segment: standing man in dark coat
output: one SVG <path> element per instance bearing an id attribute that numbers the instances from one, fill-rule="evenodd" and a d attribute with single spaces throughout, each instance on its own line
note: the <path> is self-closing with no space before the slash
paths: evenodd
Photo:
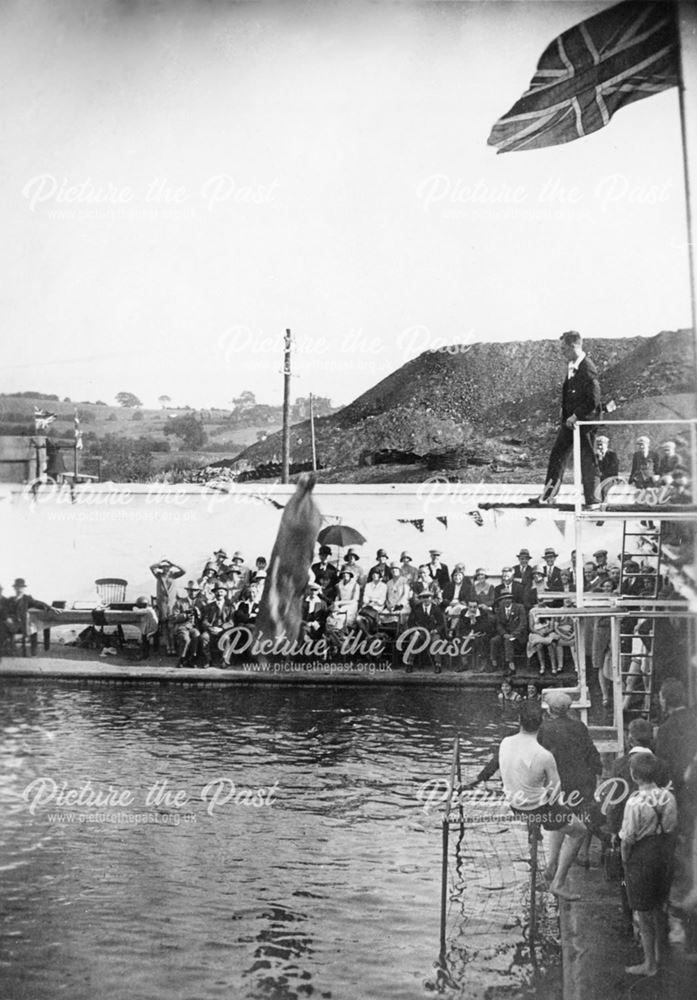
<path id="1" fill-rule="evenodd" d="M 597 419 L 600 412 L 601 396 L 597 370 L 591 359 L 585 354 L 581 335 L 575 331 L 566 331 L 561 337 L 563 354 L 568 364 L 567 375 L 562 388 L 561 423 L 549 459 L 545 487 L 541 496 L 533 501 L 545 503 L 553 501 L 562 482 L 565 467 L 573 448 L 573 428 L 577 422 Z M 585 505 L 597 503 L 598 473 L 595 455 L 595 427 L 580 428 L 581 468 Z"/>
<path id="2" fill-rule="evenodd" d="M 520 552 L 517 554 L 518 564 L 513 567 L 513 574 L 514 580 L 518 581 L 522 586 L 524 592 L 533 586 L 533 567 L 530 565 L 531 561 L 531 556 L 530 551 L 526 548 L 521 548 Z"/>
<path id="3" fill-rule="evenodd" d="M 549 712 L 549 718 L 544 721 L 538 736 L 538 743 L 552 752 L 556 762 L 563 792 L 566 800 L 565 804 L 585 821 L 590 815 L 593 804 L 597 778 L 603 772 L 600 756 L 587 728 L 579 719 L 572 718 L 567 714 L 572 705 L 572 697 L 561 689 L 546 692 L 545 699 Z M 577 793 L 575 802 L 568 801 L 572 791 Z"/>
<path id="4" fill-rule="evenodd" d="M 6 616 L 5 621 L 5 628 L 12 634 L 21 633 L 24 640 L 29 637 L 32 656 L 36 653 L 38 645 L 38 634 L 30 622 L 28 612 L 32 609 L 45 611 L 52 610 L 55 615 L 60 615 L 59 609 L 51 609 L 48 604 L 32 597 L 27 591 L 26 581 L 22 578 L 16 578 L 13 584 L 14 596 L 6 599 L 4 612 Z"/>

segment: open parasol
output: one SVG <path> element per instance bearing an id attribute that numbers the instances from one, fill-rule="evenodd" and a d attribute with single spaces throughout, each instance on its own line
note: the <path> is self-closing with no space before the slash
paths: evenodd
<path id="1" fill-rule="evenodd" d="M 321 530 L 318 535 L 318 540 L 320 544 L 337 546 L 339 550 L 337 561 L 339 564 L 341 557 L 341 550 L 346 547 L 354 545 L 360 545 L 364 544 L 366 540 L 364 536 L 355 529 L 347 525 L 341 524 L 327 526 Z"/>

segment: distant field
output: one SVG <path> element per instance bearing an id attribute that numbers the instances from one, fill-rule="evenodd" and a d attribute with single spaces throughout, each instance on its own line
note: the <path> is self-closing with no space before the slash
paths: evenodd
<path id="1" fill-rule="evenodd" d="M 215 452 L 187 451 L 181 449 L 181 440 L 175 435 L 163 433 L 171 417 L 177 417 L 191 413 L 199 416 L 202 411 L 197 410 L 130 408 L 114 405 L 48 400 L 38 397 L 22 397 L 0 394 L 0 433 L 4 424 L 14 425 L 22 423 L 32 424 L 35 406 L 57 414 L 57 418 L 51 426 L 51 433 L 58 438 L 72 438 L 74 414 L 77 408 L 83 433 L 94 433 L 100 438 L 113 433 L 122 439 L 135 440 L 143 436 L 170 442 L 171 453 L 152 452 L 157 471 L 173 461 L 199 461 L 203 465 L 223 459 L 231 459 L 257 440 L 257 434 L 262 431 L 273 433 L 280 429 L 280 421 L 240 427 L 237 423 L 230 421 L 230 411 L 204 410 L 203 426 L 208 438 L 208 446 L 215 446 Z"/>

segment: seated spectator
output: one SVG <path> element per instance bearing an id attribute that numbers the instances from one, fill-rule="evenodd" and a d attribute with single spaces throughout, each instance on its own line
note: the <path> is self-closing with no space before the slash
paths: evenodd
<path id="1" fill-rule="evenodd" d="M 632 457 L 632 462 L 629 480 L 629 484 L 641 489 L 649 487 L 658 482 L 658 472 L 659 458 L 656 452 L 650 449 L 650 440 L 648 436 L 642 435 L 637 438 L 636 443 L 637 447 Z"/>
<path id="2" fill-rule="evenodd" d="M 344 557 L 344 563 L 348 566 L 353 569 L 353 577 L 361 589 L 365 584 L 367 577 L 366 572 L 360 563 L 359 557 L 353 548 L 349 548 Z"/>
<path id="3" fill-rule="evenodd" d="M 267 559 L 262 556 L 256 557 L 254 570 L 252 572 L 251 582 L 255 582 L 254 581 L 258 574 L 262 572 L 266 574 L 268 568 L 267 563 Z"/>
<path id="4" fill-rule="evenodd" d="M 541 701 L 541 694 L 538 685 L 533 682 L 529 682 L 526 687 L 525 700 L 530 701 Z"/>
<path id="5" fill-rule="evenodd" d="M 525 592 L 522 584 L 514 579 L 513 568 L 509 566 L 504 566 L 501 572 L 502 582 L 494 588 L 494 601 L 496 602 L 502 595 L 506 594 L 510 595 L 515 603 L 523 605 L 525 600 Z"/>
<path id="6" fill-rule="evenodd" d="M 619 460 L 617 454 L 613 451 L 609 450 L 609 438 L 604 435 L 597 435 L 595 445 L 595 454 L 599 477 L 601 484 L 605 481 L 619 476 Z"/>
<path id="7" fill-rule="evenodd" d="M 515 602 L 510 593 L 503 593 L 496 599 L 495 620 L 495 633 L 491 640 L 490 647 L 491 660 L 494 667 L 501 668 L 504 663 L 511 675 L 516 672 L 515 655 L 521 655 L 526 651 L 527 633 L 527 616 L 523 605 Z"/>
<path id="8" fill-rule="evenodd" d="M 407 580 L 401 573 L 401 564 L 393 561 L 390 565 L 391 571 L 391 576 L 386 585 L 385 610 L 390 613 L 396 615 L 400 625 L 404 625 L 409 617 L 410 607 L 411 589 Z"/>
<path id="9" fill-rule="evenodd" d="M 552 673 L 556 673 L 556 648 L 557 634 L 554 627 L 555 620 L 546 615 L 543 607 L 538 605 L 531 608 L 529 612 L 529 630 L 526 653 L 531 667 L 535 665 L 531 661 L 536 660 L 540 675 L 544 675 L 546 668 L 546 650 L 549 657 L 549 662 Z"/>
<path id="10" fill-rule="evenodd" d="M 555 619 L 554 623 L 557 636 L 556 649 L 556 656 L 557 660 L 556 669 L 551 670 L 553 674 L 558 674 L 563 671 L 564 663 L 564 648 L 570 649 L 573 662 L 574 671 L 578 671 L 575 626 L 574 618 L 571 616 L 563 616 Z M 574 606 L 574 601 L 571 599 L 565 599 L 563 603 L 564 607 L 570 608 Z"/>
<path id="11" fill-rule="evenodd" d="M 231 604 L 237 605 L 242 598 L 244 593 L 247 588 L 243 581 L 241 572 L 237 567 L 233 567 L 228 577 L 225 582 L 228 590 L 228 599 Z"/>
<path id="12" fill-rule="evenodd" d="M 202 603 L 208 603 L 214 599 L 214 592 L 217 581 L 217 573 L 215 567 L 209 563 L 205 565 L 202 575 L 198 581 Z"/>
<path id="13" fill-rule="evenodd" d="M 531 608 L 540 603 L 544 594 L 544 587 L 545 577 L 543 571 L 538 567 L 534 567 L 532 585 L 526 591 L 524 595 L 523 604 L 527 611 L 529 612 Z"/>
<path id="14" fill-rule="evenodd" d="M 217 584 L 214 593 L 214 600 L 201 608 L 200 627 L 201 634 L 200 639 L 200 646 L 204 667 L 210 667 L 212 652 L 218 649 L 218 641 L 224 629 L 232 624 L 232 609 L 227 598 L 227 588 L 221 584 Z"/>
<path id="15" fill-rule="evenodd" d="M 442 599 L 442 595 L 436 582 L 430 577 L 426 565 L 419 567 L 416 581 L 412 588 L 412 597 L 411 601 L 412 609 L 416 607 L 421 594 L 428 591 L 436 602 L 440 603 Z"/>
<path id="16" fill-rule="evenodd" d="M 371 569 L 368 581 L 364 587 L 361 606 L 357 618 L 357 625 L 365 635 L 371 635 L 375 633 L 379 620 L 379 614 L 385 610 L 387 591 L 387 585 L 382 579 L 380 566 L 376 565 Z"/>
<path id="17" fill-rule="evenodd" d="M 450 582 L 450 578 L 448 566 L 444 563 L 442 563 L 440 557 L 442 554 L 438 548 L 429 550 L 430 561 L 426 565 L 430 579 L 436 583 L 441 593 L 442 593 L 446 585 Z"/>
<path id="18" fill-rule="evenodd" d="M 509 680 L 504 680 L 497 695 L 497 698 L 500 704 L 507 703 L 514 703 L 522 700 L 521 694 L 515 690 Z"/>
<path id="19" fill-rule="evenodd" d="M 200 590 L 193 580 L 189 580 L 184 594 L 177 597 L 172 609 L 172 620 L 175 646 L 178 659 L 177 667 L 192 666 L 196 664 L 199 649 L 201 608 L 200 599 Z"/>
<path id="20" fill-rule="evenodd" d="M 513 567 L 513 579 L 522 585 L 523 591 L 532 587 L 533 583 L 533 569 L 531 565 L 531 556 L 528 548 L 521 548 L 520 552 L 517 554 L 518 564 Z"/>
<path id="21" fill-rule="evenodd" d="M 355 624 L 358 612 L 360 597 L 360 587 L 354 566 L 347 564 L 342 567 L 335 591 L 335 596 L 331 610 L 345 616 L 344 624 L 347 628 Z"/>
<path id="22" fill-rule="evenodd" d="M 458 618 L 455 634 L 458 639 L 462 640 L 461 647 L 464 667 L 472 666 L 476 671 L 486 661 L 489 649 L 489 645 L 494 632 L 494 625 L 491 612 L 486 606 L 480 606 L 474 597 L 468 601 L 466 608 Z M 465 647 L 465 640 L 469 641 Z"/>
<path id="23" fill-rule="evenodd" d="M 251 581 L 252 573 L 251 569 L 244 564 L 244 558 L 241 552 L 239 550 L 234 552 L 231 560 L 233 564 L 240 572 L 242 583 L 244 586 L 248 586 Z"/>
<path id="24" fill-rule="evenodd" d="M 693 504 L 693 497 L 691 491 L 689 478 L 686 470 L 682 466 L 677 466 L 673 471 L 671 489 L 668 502 L 674 504 Z"/>
<path id="25" fill-rule="evenodd" d="M 331 554 L 331 547 L 322 544 L 319 549 L 319 560 L 312 564 L 311 568 L 315 580 L 321 587 L 324 600 L 329 604 L 333 601 L 336 584 L 338 577 L 338 572 L 335 566 L 329 561 Z"/>
<path id="26" fill-rule="evenodd" d="M 328 613 L 328 606 L 324 598 L 321 586 L 315 581 L 309 581 L 303 599 L 301 634 L 303 639 L 308 639 L 314 642 L 324 637 Z"/>
<path id="27" fill-rule="evenodd" d="M 485 606 L 489 608 L 493 608 L 495 597 L 495 590 L 493 585 L 488 582 L 488 577 L 486 571 L 482 568 L 475 569 L 474 584 L 474 595 L 479 606 Z"/>
<path id="28" fill-rule="evenodd" d="M 452 578 L 446 585 L 442 594 L 441 606 L 446 616 L 446 620 L 454 624 L 466 606 L 468 601 L 474 598 L 474 589 L 471 580 L 465 576 L 463 571 L 458 567 L 453 570 Z"/>
<path id="29" fill-rule="evenodd" d="M 661 479 L 671 475 L 676 468 L 681 465 L 681 461 L 677 451 L 676 441 L 669 440 L 660 445 L 659 459 L 656 471 L 657 476 Z"/>
<path id="30" fill-rule="evenodd" d="M 407 627 L 409 629 L 418 629 L 427 634 L 430 640 L 429 646 L 416 656 L 415 663 L 418 667 L 429 666 L 432 662 L 435 673 L 441 673 L 440 656 L 430 653 L 430 642 L 436 639 L 444 639 L 446 634 L 446 627 L 444 615 L 434 600 L 431 591 L 426 589 L 419 596 L 417 605 L 413 609 L 409 617 Z M 414 664 L 405 656 L 406 671 L 411 672 Z"/>
<path id="31" fill-rule="evenodd" d="M 30 622 L 28 612 L 32 609 L 44 611 L 49 610 L 49 605 L 32 597 L 27 591 L 26 581 L 22 578 L 16 578 L 13 584 L 14 596 L 4 600 L 4 631 L 6 638 L 19 634 L 25 639 L 28 637 L 30 642 L 30 650 L 33 656 L 38 649 L 38 635 L 36 627 Z M 56 615 L 60 615 L 59 609 L 53 609 Z"/>
<path id="32" fill-rule="evenodd" d="M 391 572 L 389 564 L 389 558 L 387 553 L 383 548 L 378 549 L 376 554 L 377 562 L 368 572 L 368 580 L 372 579 L 373 570 L 377 570 L 381 581 L 386 584 L 391 575 Z"/>
<path id="33" fill-rule="evenodd" d="M 156 580 L 156 603 L 157 613 L 160 624 L 160 632 L 165 640 L 167 655 L 174 655 L 176 651 L 174 644 L 173 629 L 170 621 L 171 609 L 176 599 L 176 580 L 185 575 L 185 570 L 167 559 L 163 559 L 149 567 Z"/>
<path id="34" fill-rule="evenodd" d="M 158 632 L 159 622 L 155 610 L 146 596 L 139 596 L 135 602 L 135 607 L 143 611 L 143 615 L 140 621 L 142 660 L 149 659 L 150 641 Z M 100 655 L 104 655 L 110 647 L 104 647 Z"/>
<path id="35" fill-rule="evenodd" d="M 238 602 L 233 615 L 233 621 L 236 626 L 251 626 L 256 620 L 259 610 L 259 603 L 266 575 L 265 573 L 262 578 L 258 577 L 256 582 L 243 590 L 240 601 Z"/>
<path id="36" fill-rule="evenodd" d="M 407 551 L 403 551 L 400 556 L 401 572 L 406 579 L 412 588 L 418 578 L 418 570 L 413 564 L 411 555 Z"/>

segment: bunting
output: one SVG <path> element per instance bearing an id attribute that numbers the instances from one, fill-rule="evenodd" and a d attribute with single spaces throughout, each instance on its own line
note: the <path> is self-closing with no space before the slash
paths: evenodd
<path id="1" fill-rule="evenodd" d="M 403 518 L 398 518 L 398 523 L 403 524 L 410 524 L 417 528 L 419 532 L 423 533 L 424 529 L 424 518 L 415 519 Z"/>
<path id="2" fill-rule="evenodd" d="M 481 513 L 477 510 L 468 512 L 468 516 L 470 516 L 478 527 L 483 527 L 483 518 Z"/>
<path id="3" fill-rule="evenodd" d="M 533 517 L 526 516 L 525 519 L 526 527 L 530 527 L 537 520 Z"/>
<path id="4" fill-rule="evenodd" d="M 562 536 L 566 537 L 566 527 L 567 529 L 566 521 L 562 520 L 555 520 L 554 523 L 557 529 L 558 529 Z"/>
<path id="5" fill-rule="evenodd" d="M 448 517 L 444 515 L 445 516 L 438 516 L 437 515 L 436 520 L 443 524 L 446 529 L 448 528 Z"/>
<path id="6" fill-rule="evenodd" d="M 56 414 L 35 406 L 34 411 L 35 431 L 38 433 L 46 431 L 56 418 Z"/>

